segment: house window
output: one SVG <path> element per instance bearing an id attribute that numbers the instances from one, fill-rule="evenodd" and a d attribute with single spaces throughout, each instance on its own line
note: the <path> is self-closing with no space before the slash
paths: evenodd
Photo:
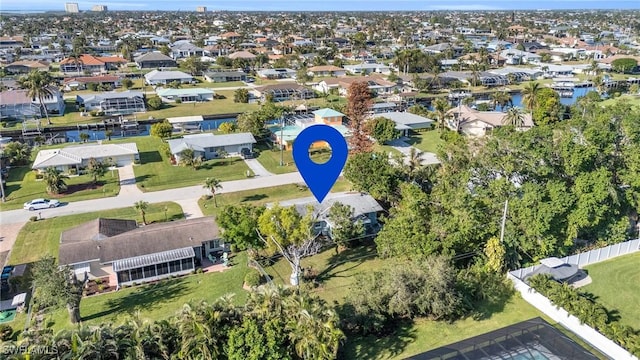
<path id="1" fill-rule="evenodd" d="M 163 275 L 168 273 L 169 271 L 169 264 L 167 263 L 162 263 L 157 265 L 157 275 Z"/>
<path id="2" fill-rule="evenodd" d="M 143 269 L 141 268 L 130 269 L 131 277 L 131 281 L 133 281 L 138 280 L 143 278 Z"/>
<path id="3" fill-rule="evenodd" d="M 130 277 L 129 270 L 124 271 L 118 272 L 118 282 L 121 283 L 130 281 Z"/>
<path id="4" fill-rule="evenodd" d="M 192 258 L 188 258 L 186 259 L 182 259 L 182 269 L 185 270 L 193 269 L 193 263 Z"/>
<path id="5" fill-rule="evenodd" d="M 216 249 L 221 247 L 221 244 L 219 239 L 215 240 L 209 241 L 209 248 L 212 249 Z"/>
<path id="6" fill-rule="evenodd" d="M 147 278 L 154 277 L 156 276 L 156 272 L 155 265 L 150 265 L 152 266 L 145 266 L 144 269 L 144 277 Z"/>
<path id="7" fill-rule="evenodd" d="M 180 260 L 176 260 L 169 263 L 170 272 L 177 272 L 181 271 L 181 269 Z"/>

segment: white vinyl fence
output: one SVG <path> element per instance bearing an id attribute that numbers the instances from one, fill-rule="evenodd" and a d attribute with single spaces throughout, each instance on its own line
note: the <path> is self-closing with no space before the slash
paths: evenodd
<path id="1" fill-rule="evenodd" d="M 507 274 L 508 278 L 513 282 L 515 287 L 521 294 L 524 299 L 532 305 L 600 351 L 611 358 L 617 360 L 639 360 L 634 356 L 611 340 L 585 324 L 581 324 L 577 318 L 566 311 L 553 305 L 550 300 L 530 287 L 522 280 L 542 265 L 537 265 L 512 271 Z M 616 257 L 640 251 L 640 238 L 622 243 L 616 244 L 563 258 L 559 259 L 565 263 L 575 264 L 581 267 Z"/>
<path id="2" fill-rule="evenodd" d="M 577 265 L 581 268 L 588 265 L 635 252 L 640 251 L 640 239 L 636 239 L 625 242 L 607 246 L 602 248 L 595 249 L 590 251 L 566 257 L 560 258 L 561 261 L 567 264 L 573 264 Z M 510 274 L 522 280 L 537 269 L 542 265 L 533 266 L 516 270 L 510 272 Z"/>

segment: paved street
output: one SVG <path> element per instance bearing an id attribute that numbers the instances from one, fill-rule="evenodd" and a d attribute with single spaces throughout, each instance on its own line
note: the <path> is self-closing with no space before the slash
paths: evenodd
<path id="1" fill-rule="evenodd" d="M 42 217 L 62 216 L 132 206 L 136 201 L 143 200 L 152 203 L 171 201 L 190 200 L 195 201 L 203 195 L 210 193 L 200 185 L 154 192 L 141 193 L 134 195 L 130 192 L 121 192 L 118 196 L 114 197 L 68 203 L 58 208 L 42 210 Z M 218 193 L 225 193 L 256 189 L 295 183 L 302 183 L 303 180 L 298 172 L 292 173 L 224 182 L 221 183 L 223 187 Z M 19 208 L 19 210 L 6 211 L 0 212 L 0 223 L 3 227 L 2 231 L 4 234 L 4 225 L 27 222 L 34 213 Z"/>

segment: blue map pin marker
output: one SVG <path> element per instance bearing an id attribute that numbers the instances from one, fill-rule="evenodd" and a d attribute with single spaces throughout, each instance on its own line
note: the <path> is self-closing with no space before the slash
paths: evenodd
<path id="1" fill-rule="evenodd" d="M 293 157 L 297 167 L 307 185 L 316 199 L 321 203 L 337 180 L 346 162 L 348 154 L 348 146 L 342 134 L 337 130 L 329 125 L 317 124 L 308 127 L 298 134 L 293 144 Z M 309 150 L 310 146 L 316 141 L 324 141 L 330 145 L 332 153 L 331 157 L 326 163 L 320 164 L 313 162 L 310 157 Z"/>

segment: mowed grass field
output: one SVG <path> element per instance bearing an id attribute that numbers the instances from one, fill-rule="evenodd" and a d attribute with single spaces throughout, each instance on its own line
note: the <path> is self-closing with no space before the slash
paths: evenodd
<path id="1" fill-rule="evenodd" d="M 33 222 L 26 223 L 19 233 L 7 263 L 14 265 L 34 262 L 48 255 L 58 258 L 60 234 L 64 231 L 99 217 L 105 218 L 132 219 L 142 222 L 139 214 L 134 208 L 133 199 L 131 207 L 87 213 L 56 217 L 51 213 L 46 213 L 46 219 Z M 150 204 L 146 212 L 146 219 L 148 223 L 167 220 L 183 218 L 182 208 L 178 204 L 171 202 Z"/>
<path id="2" fill-rule="evenodd" d="M 632 326 L 636 330 L 640 329 L 640 252 L 623 256 L 585 267 L 589 275 L 592 279 L 592 283 L 579 289 L 593 294 L 597 297 L 597 301 L 603 305 L 610 311 L 614 311 L 618 313 L 621 322 L 626 325 Z"/>

